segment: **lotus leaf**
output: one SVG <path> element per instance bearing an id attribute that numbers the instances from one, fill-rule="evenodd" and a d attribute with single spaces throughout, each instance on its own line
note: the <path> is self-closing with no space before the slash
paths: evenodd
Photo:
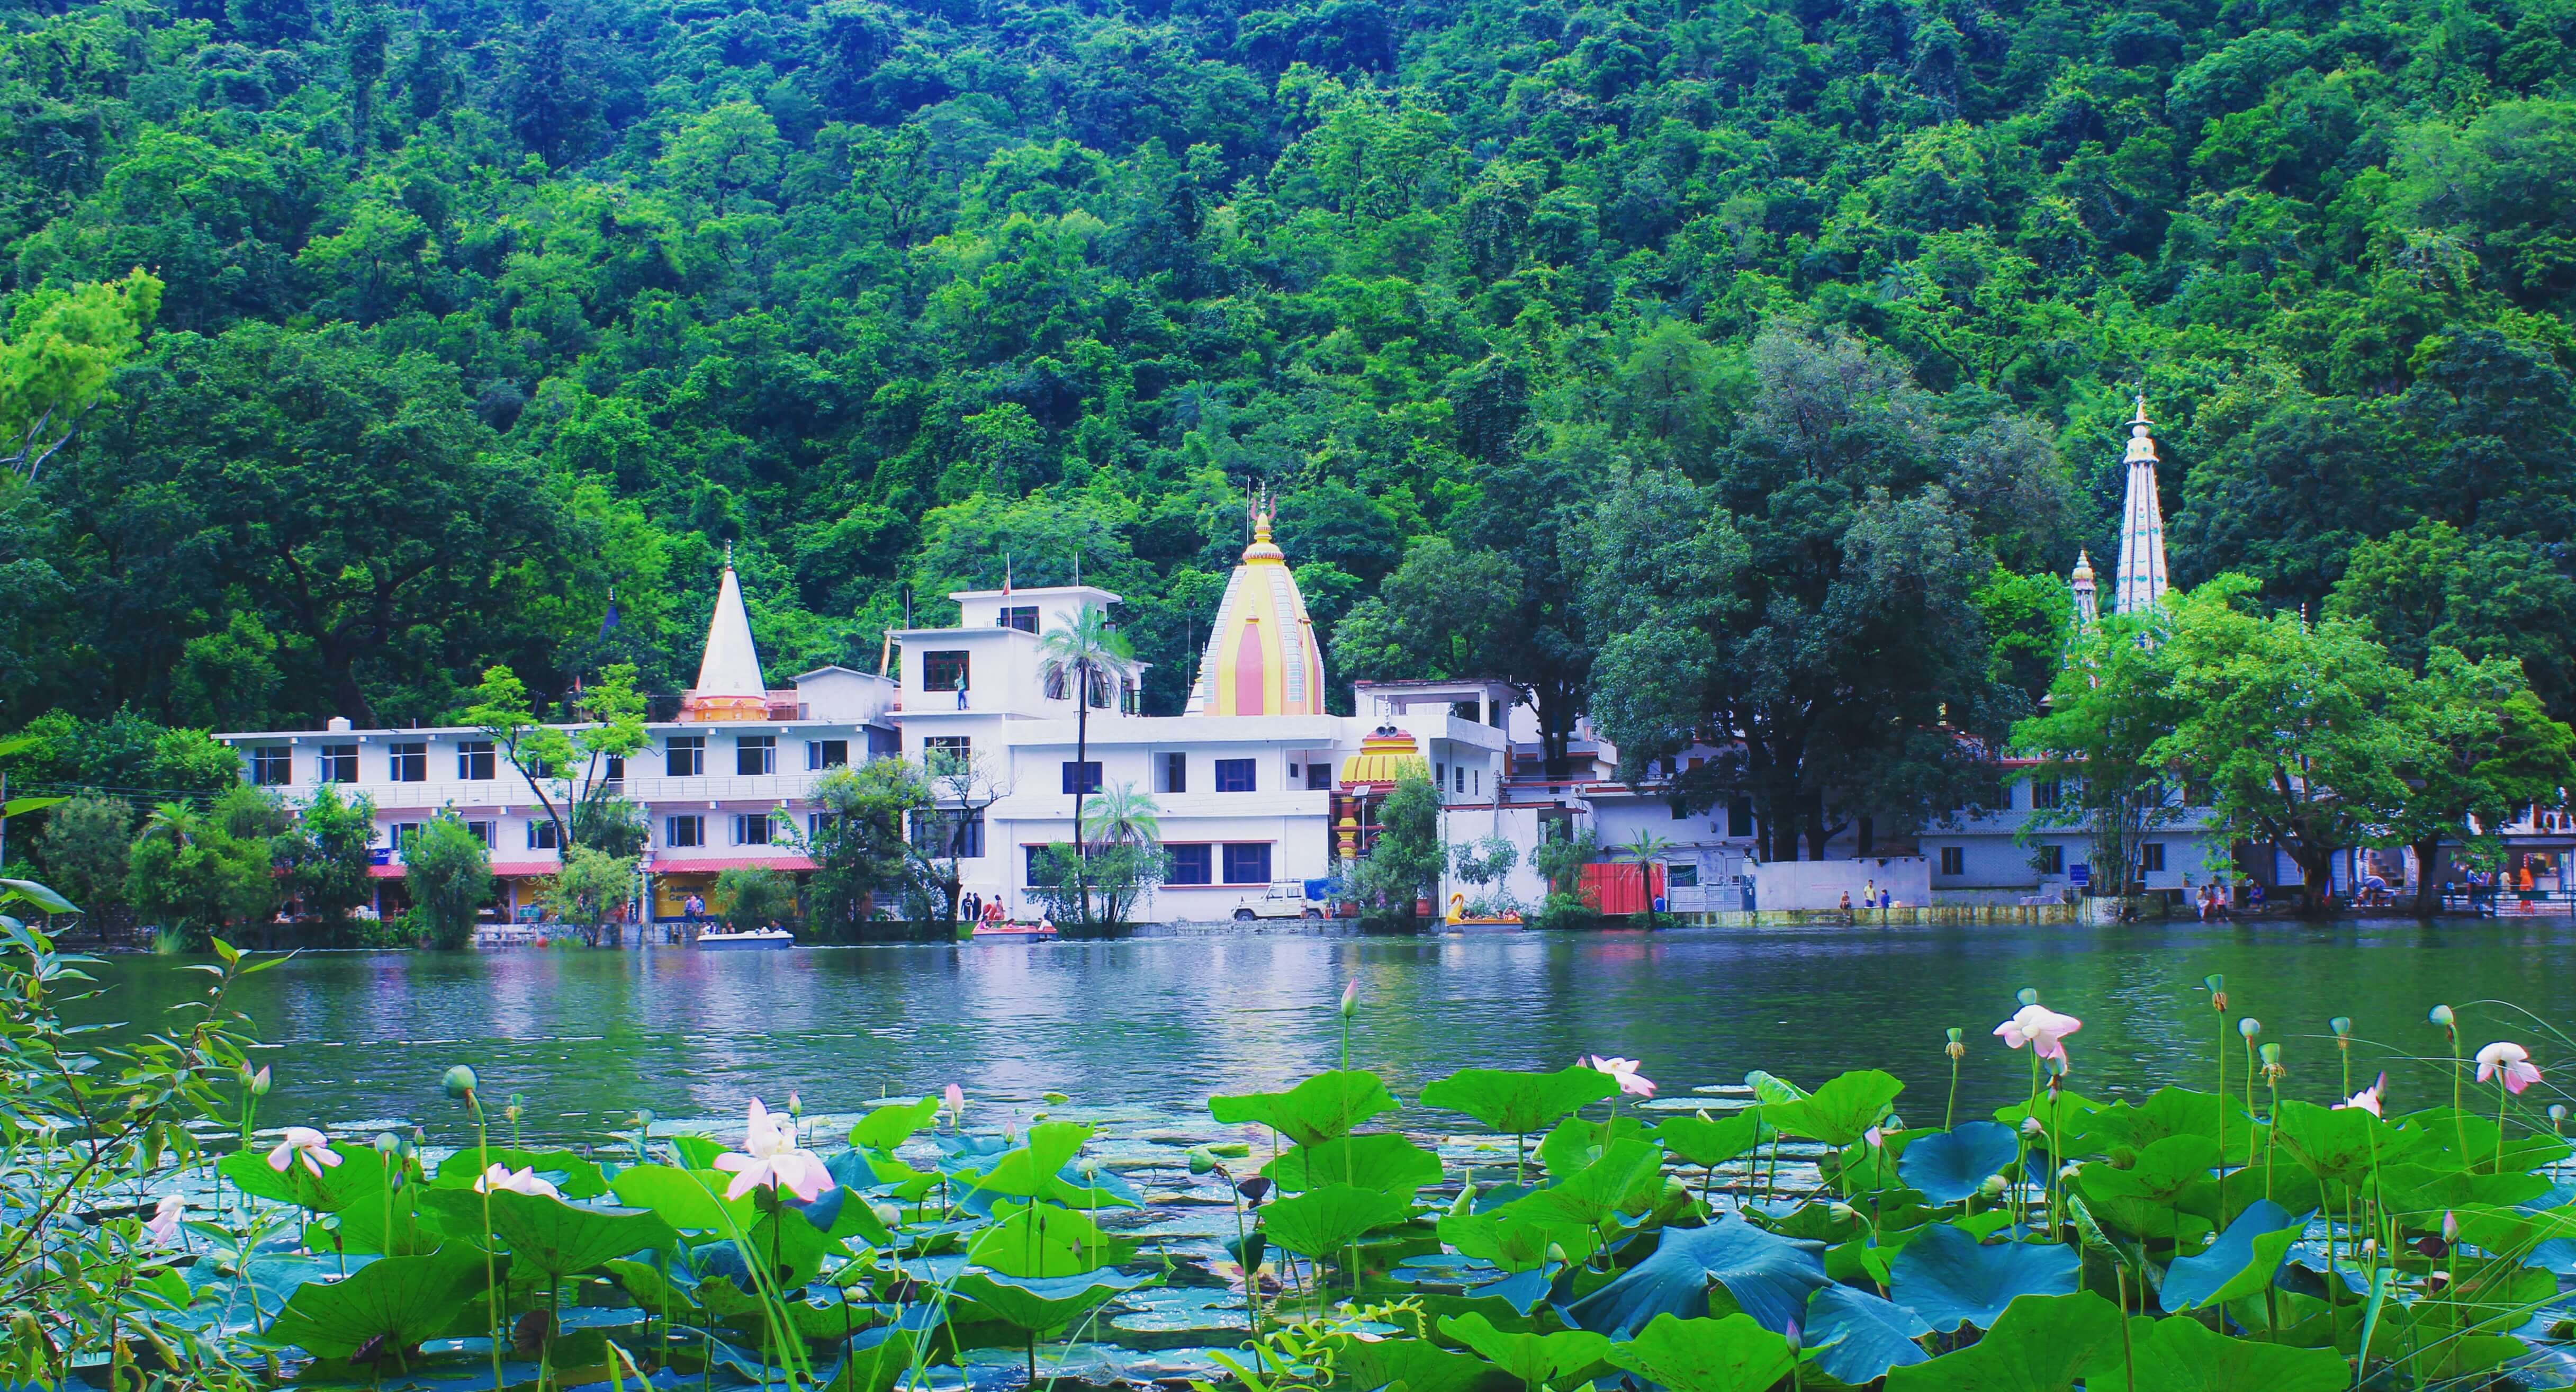
<path id="1" fill-rule="evenodd" d="M 1752 1070 L 1745 1075 L 1745 1084 L 1754 1091 L 1758 1102 L 1764 1106 L 1792 1103 L 1809 1096 L 1806 1090 L 1762 1070 Z"/>
<path id="2" fill-rule="evenodd" d="M 2088 1378 L 2089 1386 L 2132 1392 L 2336 1392 L 2352 1383 L 2352 1371 L 2343 1356 L 2330 1348 L 2303 1348 L 2222 1336 L 2196 1320 L 2132 1318 L 2128 1353 L 2116 1342 L 2105 1345 Z"/>
<path id="3" fill-rule="evenodd" d="M 2159 1207 L 2177 1206 L 2194 1186 L 2209 1183 L 2220 1153 L 2216 1140 L 2190 1133 L 2160 1139 L 2137 1151 L 2133 1163 L 2124 1169 L 2097 1162 L 2085 1164 L 2080 1173 L 2079 1185 L 2088 1197 L 2101 1200 L 2128 1199 Z"/>
<path id="4" fill-rule="evenodd" d="M 514 1256 L 560 1279 L 597 1266 L 611 1258 L 676 1247 L 678 1234 L 650 1211 L 604 1209 L 576 1206 L 552 1197 L 496 1189 L 489 1197 L 491 1230 Z"/>
<path id="5" fill-rule="evenodd" d="M 2271 1282 L 2305 1225 L 2277 1204 L 2257 1198 L 2202 1253 L 2172 1261 L 2160 1290 L 2160 1301 L 2168 1311 L 2180 1312 L 2222 1302 L 2263 1289 Z"/>
<path id="6" fill-rule="evenodd" d="M 1750 1153 L 1759 1143 L 1764 1122 L 1758 1109 L 1746 1109 L 1716 1120 L 1702 1114 L 1677 1115 L 1663 1122 L 1651 1133 L 1670 1151 L 1693 1164 L 1712 1168 Z"/>
<path id="7" fill-rule="evenodd" d="M 941 1104 L 937 1097 L 924 1097 L 913 1101 L 886 1104 L 876 1107 L 854 1124 L 849 1134 L 850 1145 L 889 1155 L 936 1116 Z"/>
<path id="8" fill-rule="evenodd" d="M 1546 1296 L 1556 1273 L 1562 1269 L 1560 1263 L 1550 1262 L 1542 1266 L 1514 1274 L 1465 1291 L 1465 1299 L 1497 1299 L 1505 1302 L 1519 1315 L 1527 1317 Z"/>
<path id="9" fill-rule="evenodd" d="M 1643 1141 L 1647 1130 L 1644 1122 L 1632 1116 L 1623 1116 L 1604 1123 L 1596 1123 L 1579 1118 L 1569 1118 L 1557 1125 L 1541 1141 L 1537 1151 L 1543 1168 L 1549 1176 L 1564 1178 L 1580 1172 L 1595 1163 L 1610 1145 L 1622 1141 Z"/>
<path id="10" fill-rule="evenodd" d="M 1622 1339 L 1661 1313 L 1690 1319 L 1707 1314 L 1709 1287 L 1722 1285 L 1740 1308 L 1767 1329 L 1782 1333 L 1802 1314 L 1811 1291 L 1828 1283 L 1817 1243 L 1785 1239 L 1730 1216 L 1698 1228 L 1664 1228 L 1656 1251 L 1633 1269 L 1560 1311 L 1568 1324 Z"/>
<path id="11" fill-rule="evenodd" d="M 220 1173 L 248 1194 L 318 1212 L 337 1213 L 364 1202 L 381 1205 L 386 1182 L 383 1156 L 369 1146 L 335 1145 L 328 1148 L 342 1163 L 324 1168 L 318 1177 L 297 1157 L 281 1172 L 270 1167 L 265 1150 L 255 1147 L 227 1154 L 216 1164 Z"/>
<path id="12" fill-rule="evenodd" d="M 2080 1262 L 2076 1252 L 2064 1246 L 2013 1242 L 1985 1244 L 1956 1227 L 1941 1223 L 1921 1230 L 1891 1264 L 1891 1299 L 1920 1315 L 1935 1331 L 1950 1332 L 1965 1324 L 1983 1328 L 1993 1325 L 2015 1299 L 2027 1295 L 2055 1295 L 2074 1291 Z"/>
<path id="13" fill-rule="evenodd" d="M 469 1298 L 484 1280 L 480 1255 L 443 1252 L 419 1256 L 389 1257 L 367 1263 L 339 1282 L 310 1281 L 298 1287 L 266 1334 L 271 1341 L 300 1347 L 323 1357 L 346 1357 L 378 1339 L 395 1348 L 409 1348 L 447 1331 L 465 1310 Z"/>
<path id="14" fill-rule="evenodd" d="M 2087 1137 L 2098 1144 L 2119 1144 L 2140 1150 L 2173 1136 L 2198 1136 L 2217 1141 L 2222 1110 L 2225 1114 L 2228 1163 L 2241 1166 L 2253 1153 L 2253 1123 L 2238 1102 L 2181 1087 L 2161 1087 L 2142 1104 L 2120 1103 L 2088 1113 L 2086 1120 Z"/>
<path id="15" fill-rule="evenodd" d="M 2399 1160 L 2415 1149 L 2421 1137 L 2406 1135 L 2362 1108 L 2329 1108 L 2294 1100 L 2285 1100 L 2279 1104 L 2274 1127 L 2282 1149 L 2318 1178 L 2340 1186 L 2339 1193 L 2364 1184 L 2373 1168 L 2382 1163 Z"/>
<path id="16" fill-rule="evenodd" d="M 1063 1168 L 1047 1188 L 1045 1196 L 1068 1207 L 1095 1210 L 1104 1207 L 1142 1207 L 1144 1195 L 1122 1176 L 1102 1165 L 1093 1164 L 1088 1175 L 1079 1164 Z"/>
<path id="17" fill-rule="evenodd" d="M 1579 1262 L 1589 1258 L 1598 1241 L 1592 1229 L 1518 1207 L 1508 1207 L 1488 1213 L 1444 1216 L 1437 1223 L 1440 1239 L 1463 1254 L 1487 1260 L 1509 1272 L 1533 1271 L 1548 1262 L 1551 1244 L 1562 1248 L 1564 1260 Z"/>
<path id="18" fill-rule="evenodd" d="M 1411 1198 L 1420 1188 L 1439 1183 L 1444 1173 L 1439 1157 L 1399 1134 L 1375 1133 L 1348 1136 L 1290 1149 L 1261 1170 L 1286 1193 L 1302 1192 L 1322 1184 L 1341 1183 Z"/>
<path id="19" fill-rule="evenodd" d="M 1025 1145 L 998 1155 L 973 1178 L 973 1189 L 981 1194 L 1031 1198 L 1050 1192 L 1050 1187 L 1093 1134 L 1093 1127 L 1074 1123 L 1046 1122 L 1030 1127 Z"/>
<path id="20" fill-rule="evenodd" d="M 2011 1129 L 1989 1121 L 1972 1121 L 1953 1129 L 1915 1138 L 1900 1158 L 1896 1170 L 1905 1183 L 1938 1205 L 1959 1202 L 1977 1193 L 1986 1180 L 2010 1168 L 2021 1148 Z"/>
<path id="21" fill-rule="evenodd" d="M 1587 1228 L 1605 1227 L 1620 1215 L 1639 1213 L 1650 1207 L 1662 1191 L 1660 1149 L 1641 1140 L 1620 1140 L 1584 1169 L 1551 1186 L 1533 1192 L 1511 1205 L 1514 1210 Z"/>
<path id="22" fill-rule="evenodd" d="M 1496 1132 L 1521 1135 L 1540 1132 L 1586 1105 L 1609 1098 L 1617 1092 L 1617 1083 L 1609 1074 L 1579 1064 L 1551 1073 L 1479 1069 L 1465 1069 L 1425 1086 L 1419 1098 L 1422 1105 L 1466 1114 Z"/>
<path id="23" fill-rule="evenodd" d="M 648 1263 L 626 1259 L 612 1259 L 602 1264 L 604 1270 L 620 1285 L 639 1308 L 658 1318 L 694 1319 L 700 1316 L 703 1308 L 694 1295 L 677 1284 L 661 1269 Z"/>
<path id="24" fill-rule="evenodd" d="M 2563 1265 L 2566 1254 L 2561 1249 L 2576 1241 L 2576 1207 L 2557 1207 L 2533 1211 L 2489 1205 L 2455 1211 L 2461 1240 L 2498 1257 L 2519 1258 L 2532 1265 Z"/>
<path id="25" fill-rule="evenodd" d="M 758 1217 L 756 1205 L 750 1196 L 728 1201 L 723 1196 L 733 1176 L 713 1170 L 686 1170 L 652 1163 L 623 1168 L 609 1186 L 619 1200 L 630 1207 L 650 1210 L 676 1230 L 729 1233 L 747 1231 Z"/>
<path id="26" fill-rule="evenodd" d="M 1463 1343 L 1533 1389 L 1602 1362 L 1612 1343 L 1607 1337 L 1587 1331 L 1569 1330 L 1546 1334 L 1506 1332 L 1495 1328 L 1483 1315 L 1471 1312 L 1439 1319 L 1440 1332 Z"/>
<path id="27" fill-rule="evenodd" d="M 1681 1318 L 1667 1312 L 1656 1317 L 1631 1340 L 1611 1347 L 1608 1361 L 1672 1392 L 1761 1392 L 1788 1375 L 1796 1356 L 1782 1335 L 1766 1329 L 1746 1314 L 1731 1314 L 1722 1319 Z"/>
<path id="28" fill-rule="evenodd" d="M 1335 1336 L 1334 1374 L 1337 1392 L 1347 1383 L 1347 1392 L 1373 1392 L 1400 1384 L 1408 1392 L 1481 1392 L 1484 1388 L 1506 1386 L 1504 1374 L 1476 1357 L 1447 1350 L 1425 1339 L 1393 1339 L 1365 1340 L 1347 1335 Z"/>
<path id="29" fill-rule="evenodd" d="M 1891 1075 L 1875 1069 L 1842 1073 L 1802 1099 L 1779 1103 L 1764 1103 L 1763 1119 L 1787 1133 L 1812 1138 L 1834 1147 L 1850 1146 L 1885 1117 L 1904 1084 Z"/>
<path id="30" fill-rule="evenodd" d="M 1838 1284 L 1820 1288 L 1810 1298 L 1803 1339 L 1819 1368 L 1838 1381 L 1854 1387 L 1863 1386 L 1886 1374 L 1890 1368 L 1924 1362 L 1930 1357 L 1915 1340 L 1933 1333 L 1931 1327 L 1911 1310 L 1868 1292 Z"/>
<path id="31" fill-rule="evenodd" d="M 890 1392 L 911 1370 L 919 1350 L 915 1330 L 891 1325 L 865 1331 L 850 1343 L 847 1355 L 828 1379 L 822 1392 Z"/>
<path id="32" fill-rule="evenodd" d="M 1134 1240 L 1110 1237 L 1088 1213 L 1039 1204 L 1002 1206 L 998 1221 L 976 1233 L 966 1251 L 971 1262 L 1016 1278 L 1053 1279 L 1083 1274 L 1128 1259 L 1134 1251 Z"/>
<path id="33" fill-rule="evenodd" d="M 1398 1105 L 1374 1073 L 1359 1071 L 1329 1071 L 1303 1081 L 1288 1092 L 1212 1097 L 1209 1104 L 1212 1117 L 1221 1124 L 1266 1124 L 1299 1145 L 1313 1144 L 1348 1134 L 1358 1125 Z"/>
<path id="34" fill-rule="evenodd" d="M 2013 1302 L 1989 1332 L 1973 1345 L 1917 1364 L 1891 1368 L 1886 1377 L 1886 1392 L 2068 1392 L 2107 1351 L 2116 1356 L 2122 1334 L 2122 1315 L 2110 1301 L 2089 1291 L 2053 1297 L 2027 1296 Z"/>
<path id="35" fill-rule="evenodd" d="M 2474 1173 L 2457 1168 L 2445 1154 L 2435 1163 L 2383 1163 L 2378 1170 L 2379 1183 L 2385 1188 L 2390 1206 L 2400 1213 L 2430 1215 L 2477 1205 L 2511 1206 L 2524 1203 L 2550 1193 L 2550 1182 L 2542 1175 L 2514 1173 Z"/>
<path id="36" fill-rule="evenodd" d="M 1058 1329 L 1121 1292 L 1146 1284 L 1152 1277 L 1105 1271 L 1051 1278 L 1025 1277 L 971 1270 L 958 1278 L 953 1288 L 957 1296 L 970 1301 L 995 1318 L 1036 1336 Z"/>
<path id="37" fill-rule="evenodd" d="M 529 1169 L 552 1182 L 564 1198 L 575 1200 L 597 1197 L 608 1192 L 602 1169 L 596 1162 L 564 1149 L 535 1150 L 496 1146 L 489 1149 L 467 1148 L 450 1154 L 439 1165 L 433 1181 L 443 1187 L 470 1187 L 496 1163 L 511 1171 Z"/>
<path id="38" fill-rule="evenodd" d="M 1344 1184 L 1332 1184 L 1272 1203 L 1263 1212 L 1263 1228 L 1272 1242 L 1289 1251 L 1310 1257 L 1321 1257 L 1349 1246 L 1372 1230 L 1407 1220 L 1415 1210 L 1410 1198 Z"/>
<path id="39" fill-rule="evenodd" d="M 2036 1117 L 2042 1124 L 2047 1142 L 2068 1154 L 2081 1153 L 2088 1140 L 2093 1117 L 2104 1110 L 2102 1105 L 2071 1091 L 2042 1093 L 2035 1106 L 2017 1105 L 1998 1109 L 1994 1118 L 2017 1131 L 2025 1119 Z"/>

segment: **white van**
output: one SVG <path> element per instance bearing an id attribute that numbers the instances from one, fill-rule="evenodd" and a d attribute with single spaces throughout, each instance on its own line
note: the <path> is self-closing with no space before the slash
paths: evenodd
<path id="1" fill-rule="evenodd" d="M 1279 918 L 1319 919 L 1325 917 L 1329 907 L 1326 902 L 1307 897 L 1307 881 L 1291 880 L 1272 883 L 1261 897 L 1242 899 L 1232 915 L 1236 921 Z"/>

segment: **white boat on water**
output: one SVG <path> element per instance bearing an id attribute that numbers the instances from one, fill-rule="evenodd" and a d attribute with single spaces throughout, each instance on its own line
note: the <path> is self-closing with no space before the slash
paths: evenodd
<path id="1" fill-rule="evenodd" d="M 741 932 L 711 931 L 701 932 L 694 940 L 694 946 L 701 949 L 738 951 L 748 950 L 786 949 L 795 946 L 795 937 L 785 929 L 770 927 Z"/>

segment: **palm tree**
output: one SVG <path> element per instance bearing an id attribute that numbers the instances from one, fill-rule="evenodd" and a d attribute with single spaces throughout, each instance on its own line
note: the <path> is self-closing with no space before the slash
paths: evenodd
<path id="1" fill-rule="evenodd" d="M 1087 719 L 1094 682 L 1106 683 L 1132 672 L 1133 650 L 1128 640 L 1111 625 L 1102 609 L 1086 608 L 1073 615 L 1058 611 L 1056 624 L 1039 638 L 1040 673 L 1047 685 L 1071 691 L 1077 707 L 1077 755 L 1074 775 L 1077 883 L 1085 927 L 1091 919 L 1087 879 L 1082 868 L 1079 846 L 1089 779 L 1084 776 L 1087 765 Z"/>
<path id="2" fill-rule="evenodd" d="M 1654 902 L 1651 867 L 1673 848 L 1672 842 L 1648 830 L 1639 830 L 1628 844 L 1618 847 L 1615 853 L 1618 859 L 1641 866 L 1641 884 L 1644 889 L 1649 931 L 1658 927 Z"/>
<path id="3" fill-rule="evenodd" d="M 1158 807 L 1151 795 L 1138 789 L 1131 783 L 1122 783 L 1104 790 L 1092 808 L 1087 828 L 1078 824 L 1077 839 L 1091 846 L 1147 846 L 1159 841 Z"/>

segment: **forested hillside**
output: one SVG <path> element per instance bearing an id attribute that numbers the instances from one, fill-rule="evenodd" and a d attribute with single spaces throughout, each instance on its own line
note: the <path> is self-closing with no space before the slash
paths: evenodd
<path id="1" fill-rule="evenodd" d="M 2395 643 L 2521 654 L 2554 709 L 2569 714 L 2576 265 L 2576 5 L 2567 0 L 2052 0 L 1318 3 L 761 0 L 108 2 L 15 10 L 0 45 L 0 272 L 13 314 L 0 360 L 0 430 L 30 443 L 0 494 L 0 725 L 52 710 L 209 726 L 438 718 L 496 660 L 547 692 L 623 657 L 658 691 L 686 685 L 724 546 L 733 545 L 774 679 L 829 660 L 875 669 L 882 630 L 960 586 L 1093 580 L 1120 591 L 1157 710 L 1176 710 L 1258 481 L 1344 677 L 1492 671 L 1530 684 L 1557 721 L 1589 704 L 1641 722 L 1758 693 L 1742 720 L 1809 719 L 1844 781 L 1920 774 L 1890 715 L 1999 726 L 2044 687 L 2078 545 L 2103 563 L 2135 384 L 2156 419 L 2177 582 L 2244 569 L 2272 604 L 2372 614 Z"/>

